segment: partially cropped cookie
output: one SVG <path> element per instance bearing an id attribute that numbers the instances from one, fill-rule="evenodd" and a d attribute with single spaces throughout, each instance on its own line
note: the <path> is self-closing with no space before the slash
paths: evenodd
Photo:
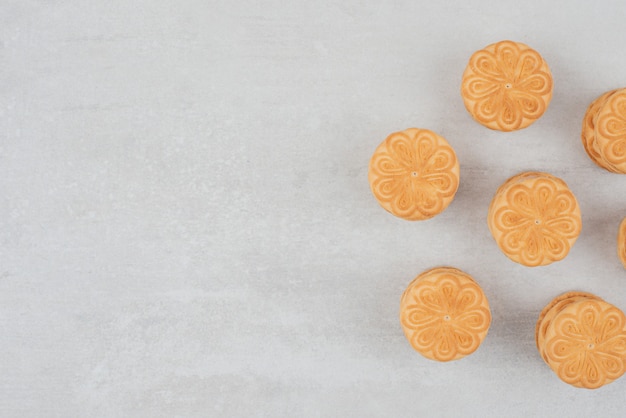
<path id="1" fill-rule="evenodd" d="M 372 192 L 379 203 L 383 208 L 394 215 L 407 220 L 423 220 L 431 218 L 440 213 L 452 202 L 459 185 L 460 167 L 454 150 L 444 138 L 429 130 L 423 129 L 411 128 L 390 134 L 377 148 L 370 161 L 368 178 Z"/>
<path id="2" fill-rule="evenodd" d="M 581 388 L 596 389 L 617 379 L 626 371 L 626 317 L 622 311 L 592 294 L 581 292 L 570 292 L 558 296 L 544 308 L 539 317 L 536 327 L 536 341 L 538 350 L 544 360 L 560 379 L 569 384 Z"/>
<path id="3" fill-rule="evenodd" d="M 476 121 L 491 129 L 503 131 L 512 131 L 526 128 L 543 115 L 551 101 L 553 88 L 552 76 L 548 65 L 539 53 L 525 44 L 506 40 L 492 44 L 474 53 L 471 57 L 462 78 L 461 93 L 466 108 Z"/>
<path id="4" fill-rule="evenodd" d="M 510 178 L 497 191 L 490 205 L 488 215 L 488 226 L 500 250 L 512 260 L 523 265 L 532 267 L 546 265 L 565 258 L 581 232 L 582 226 L 581 213 L 575 197 L 564 181 L 547 173 L 537 172 L 525 172 Z"/>
<path id="5" fill-rule="evenodd" d="M 441 267 L 425 271 L 411 282 L 401 297 L 400 314 L 400 322 L 406 337 L 412 347 L 426 358 L 442 362 L 460 359 L 476 351 L 486 336 L 491 322 L 491 315 L 488 301 L 481 288 L 470 275 L 452 267 Z"/>
<path id="6" fill-rule="evenodd" d="M 626 218 L 624 218 L 620 224 L 618 232 L 617 243 L 618 256 L 624 267 L 626 270 Z"/>
<path id="7" fill-rule="evenodd" d="M 584 148 L 587 154 L 594 163 L 605 170 L 617 173 L 619 172 L 613 165 L 606 161 L 603 155 L 600 151 L 596 138 L 595 125 L 597 115 L 599 110 L 606 101 L 607 98 L 613 94 L 615 90 L 604 93 L 593 101 L 588 107 L 583 119 L 583 123 L 581 137 Z"/>
<path id="8" fill-rule="evenodd" d="M 597 165 L 609 171 L 616 173 L 626 174 L 626 88 L 606 92 L 591 103 L 587 110 L 583 119 L 583 126 L 581 135 L 583 144 L 588 155 Z"/>

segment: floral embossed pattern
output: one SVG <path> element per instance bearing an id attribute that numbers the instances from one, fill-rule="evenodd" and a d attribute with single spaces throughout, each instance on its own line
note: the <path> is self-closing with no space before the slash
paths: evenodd
<path id="1" fill-rule="evenodd" d="M 391 134 L 378 146 L 371 159 L 369 167 L 369 179 L 371 190 L 382 207 L 396 216 L 409 220 L 423 220 L 428 219 L 442 212 L 452 201 L 459 185 L 459 165 L 455 152 L 444 138 L 428 130 L 413 128 Z"/>
<path id="2" fill-rule="evenodd" d="M 462 79 L 461 93 L 466 108 L 476 121 L 491 129 L 503 131 L 513 131 L 527 127 L 544 114 L 552 97 L 553 83 L 550 69 L 538 52 L 523 44 L 510 41 L 501 41 L 476 52 L 471 57 Z"/>
<path id="3" fill-rule="evenodd" d="M 626 369 L 626 318 L 621 310 L 593 295 L 581 293 L 572 293 L 559 296 L 539 318 L 537 329 L 538 337 L 538 348 L 544 360 L 563 381 L 577 387 L 592 389 L 598 388 L 613 381 L 621 376 Z"/>
<path id="4" fill-rule="evenodd" d="M 477 349 L 487 334 L 491 321 L 491 315 L 487 299 L 479 285 L 467 274 L 454 268 L 442 267 L 424 272 L 411 282 L 401 298 L 400 321 L 406 337 L 414 349 L 429 359 L 440 361 L 447 361 L 459 359 L 472 353 Z"/>
<path id="5" fill-rule="evenodd" d="M 620 224 L 618 231 L 617 243 L 617 247 L 618 255 L 625 269 L 626 269 L 626 218 L 624 218 Z"/>
<path id="6" fill-rule="evenodd" d="M 542 311 L 536 325 L 535 336 L 537 348 L 544 359 L 544 361 L 548 362 L 543 349 L 545 342 L 545 335 L 548 327 L 556 315 L 565 307 L 570 304 L 581 300 L 594 299 L 599 299 L 594 295 L 584 292 L 568 292 L 553 299 Z"/>
<path id="7" fill-rule="evenodd" d="M 596 139 L 595 123 L 597 118 L 598 112 L 610 96 L 616 92 L 616 89 L 605 93 L 593 101 L 588 108 L 583 119 L 583 123 L 581 137 L 584 148 L 590 159 L 600 167 L 612 172 L 618 173 L 621 172 L 605 159 L 599 148 Z"/>
<path id="8" fill-rule="evenodd" d="M 563 180 L 546 173 L 526 172 L 511 178 L 499 188 L 490 205 L 488 217 L 488 226 L 499 247 L 511 260 L 527 266 L 535 266 L 546 265 L 565 258 L 583 228 L 578 202 Z"/>
<path id="9" fill-rule="evenodd" d="M 596 112 L 594 121 L 595 129 L 595 139 L 600 154 L 610 167 L 614 168 L 615 172 L 626 174 L 626 89 L 621 89 L 615 91 L 607 97 Z"/>

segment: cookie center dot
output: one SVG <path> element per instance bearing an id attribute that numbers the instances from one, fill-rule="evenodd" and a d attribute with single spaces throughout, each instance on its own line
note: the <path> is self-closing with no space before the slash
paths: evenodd
<path id="1" fill-rule="evenodd" d="M 541 224 L 541 222 L 538 218 L 537 220 L 536 218 L 535 223 L 537 225 Z"/>
<path id="2" fill-rule="evenodd" d="M 512 84 L 510 83 L 506 83 L 505 86 L 506 89 L 510 89 L 512 88 Z"/>
<path id="3" fill-rule="evenodd" d="M 450 321 L 451 317 L 450 319 L 450 315 L 446 315 L 443 317 L 444 321 Z"/>
<path id="4" fill-rule="evenodd" d="M 414 177 L 417 177 L 418 176 L 418 172 L 416 171 L 414 171 L 410 174 Z"/>
<path id="5" fill-rule="evenodd" d="M 592 343 L 589 343 L 587 346 L 588 349 L 592 349 L 596 346 Z"/>

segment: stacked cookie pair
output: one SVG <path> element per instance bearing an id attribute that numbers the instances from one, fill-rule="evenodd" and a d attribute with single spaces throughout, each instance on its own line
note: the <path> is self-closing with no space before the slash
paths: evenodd
<path id="1" fill-rule="evenodd" d="M 568 292 L 557 297 L 543 309 L 537 322 L 535 331 L 536 345 L 542 358 L 561 380 L 577 387 L 595 389 L 611 382 L 623 375 L 626 369 L 626 317 L 621 310 L 592 294 L 583 292 Z"/>
<path id="2" fill-rule="evenodd" d="M 513 261 L 529 267 L 542 266 L 564 259 L 582 230 L 580 209 L 576 198 L 563 180 L 548 173 L 524 172 L 509 179 L 496 191 L 488 211 L 487 224 L 500 250 Z M 544 309 L 537 323 L 537 348 L 546 362 L 562 380 L 579 387 L 596 388 L 621 376 L 626 370 L 626 319 L 620 310 L 590 294 L 568 293 L 557 298 Z M 407 338 L 415 349 L 429 359 L 441 361 L 456 360 L 474 352 L 486 336 L 491 322 L 489 304 L 481 288 L 470 275 L 452 267 L 441 267 L 424 272 L 409 284 L 401 299 L 400 322 Z M 442 212 L 453 200 L 460 182 L 459 163 L 453 148 L 444 138 L 429 130 L 412 128 L 388 136 L 375 151 L 369 165 L 369 181 L 373 194 L 383 208 L 394 215 L 407 220 L 427 220 Z M 526 128 L 543 115 L 552 98 L 553 82 L 548 65 L 538 53 L 526 45 L 503 40 L 473 54 L 463 75 L 461 93 L 466 108 L 475 120 L 490 129 L 508 131 Z M 607 93 L 592 103 L 583 121 L 583 143 L 588 154 L 598 165 L 612 172 L 626 173 L 626 88 Z M 626 268 L 626 219 L 620 228 L 618 250 Z"/>
<path id="3" fill-rule="evenodd" d="M 526 172 L 509 178 L 497 191 L 488 210 L 488 226 L 497 244 L 503 253 L 512 260 L 523 265 L 532 267 L 546 265 L 564 259 L 582 231 L 582 223 L 581 214 L 576 198 L 563 180 L 547 173 L 537 172 Z"/>
<path id="4" fill-rule="evenodd" d="M 585 149 L 590 158 L 600 167 L 615 173 L 626 174 L 626 88 L 608 91 L 593 101 L 587 110 L 583 120 L 582 141 Z"/>

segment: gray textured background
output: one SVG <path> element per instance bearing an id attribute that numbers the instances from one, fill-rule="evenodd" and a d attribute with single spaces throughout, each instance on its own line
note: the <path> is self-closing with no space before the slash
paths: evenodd
<path id="1" fill-rule="evenodd" d="M 626 8 L 622 0 L 585 2 L 503 1 L 489 7 L 486 2 L 388 1 L 289 2 L 152 0 L 2 0 L 0 8 L 0 415 L 57 417 L 282 416 L 625 416 L 626 378 L 594 392 L 576 389 L 559 381 L 540 358 L 534 346 L 534 325 L 541 308 L 559 292 L 577 289 L 590 291 L 626 310 L 625 273 L 615 254 L 617 224 L 626 213 L 626 177 L 603 172 L 588 159 L 579 140 L 582 115 L 590 101 L 606 90 L 626 86 Z M 523 170 L 546 170 L 565 179 L 579 199 L 584 221 L 583 232 L 567 260 L 535 270 L 512 263 L 497 250 L 484 220 L 493 192 L 506 178 Z M 483 287 L 491 303 L 494 324 L 479 351 L 458 362 L 440 364 L 424 359 L 407 344 L 397 321 L 399 297 L 410 280 L 426 268 L 450 264 L 471 273 Z M 443 214 L 429 221 L 411 223 L 392 217 L 377 205 L 367 185 L 367 164 L 374 149 L 390 132 L 413 126 L 432 129 L 449 139 L 461 161 L 461 185 L 455 200 Z M 503 134 L 478 126 L 465 111 L 459 95 L 460 78 L 471 52 L 501 39 L 521 40 L 538 50 L 550 64 L 555 81 L 554 99 L 544 117 L 525 131 Z"/>

